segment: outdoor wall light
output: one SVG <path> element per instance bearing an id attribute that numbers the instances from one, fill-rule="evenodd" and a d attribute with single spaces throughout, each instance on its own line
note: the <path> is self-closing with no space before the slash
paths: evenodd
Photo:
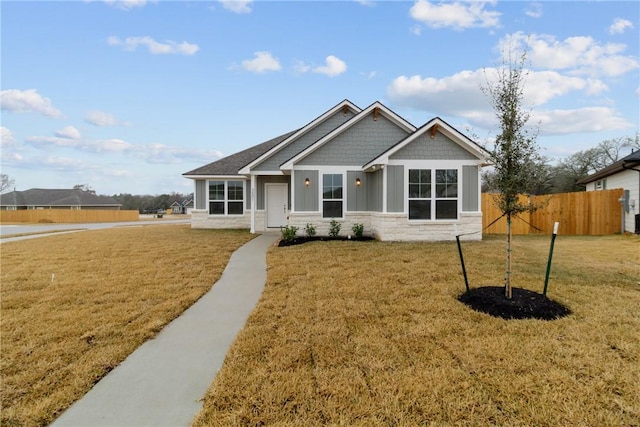
<path id="1" fill-rule="evenodd" d="M 305 178 L 304 183 L 304 184 L 307 188 L 310 184 L 310 180 L 309 178 Z"/>
<path id="2" fill-rule="evenodd" d="M 360 178 L 356 178 L 355 183 L 356 187 L 360 187 L 362 183 Z"/>

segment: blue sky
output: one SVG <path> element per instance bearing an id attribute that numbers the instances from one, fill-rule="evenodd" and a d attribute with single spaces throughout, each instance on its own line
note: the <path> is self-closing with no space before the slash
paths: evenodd
<path id="1" fill-rule="evenodd" d="M 300 127 L 346 98 L 363 108 L 379 100 L 418 127 L 437 115 L 462 131 L 489 142 L 498 130 L 490 105 L 480 89 L 500 63 L 505 46 L 528 50 L 525 107 L 532 109 L 532 123 L 540 123 L 538 142 L 544 155 L 557 160 L 611 138 L 634 135 L 640 128 L 640 2 L 548 1 L 544 2 L 318 1 L 40 1 L 0 1 L 2 49 L 1 56 L 1 102 L 2 172 L 14 179 L 17 190 L 33 188 L 66 188 L 85 183 L 101 194 L 155 194 L 192 191 L 192 182 L 181 177 L 182 173 Z"/>

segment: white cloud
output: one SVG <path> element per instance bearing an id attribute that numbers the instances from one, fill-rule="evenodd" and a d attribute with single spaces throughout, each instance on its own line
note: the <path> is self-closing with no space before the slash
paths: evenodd
<path id="1" fill-rule="evenodd" d="M 15 89 L 0 91 L 1 109 L 19 113 L 30 112 L 36 112 L 52 118 L 58 118 L 62 116 L 61 111 L 53 107 L 50 99 L 42 96 L 38 93 L 36 89 L 21 90 Z"/>
<path id="2" fill-rule="evenodd" d="M 363 72 L 359 73 L 363 76 L 368 80 L 369 80 L 373 79 L 376 75 L 377 74 L 376 71 L 371 71 L 367 73 Z"/>
<path id="3" fill-rule="evenodd" d="M 242 61 L 242 67 L 248 71 L 258 73 L 262 73 L 266 71 L 277 71 L 281 69 L 281 65 L 277 59 L 273 57 L 271 53 L 267 51 L 260 51 L 254 53 L 255 58 L 251 60 L 246 60 Z"/>
<path id="4" fill-rule="evenodd" d="M 387 96 L 398 107 L 406 107 L 438 114 L 463 117 L 479 127 L 490 128 L 495 126 L 495 114 L 486 96 L 482 92 L 480 88 L 495 80 L 496 70 L 489 68 L 484 70 L 464 71 L 442 78 L 435 78 L 416 76 L 402 76 L 395 78 L 387 89 Z M 522 104 L 526 108 L 533 108 L 530 123 L 543 122 L 540 130 L 542 134 L 562 134 L 580 131 L 621 129 L 629 125 L 624 119 L 615 116 L 614 110 L 608 107 L 591 107 L 572 110 L 556 110 L 544 111 L 541 107 L 560 97 L 579 92 L 586 97 L 600 94 L 608 90 L 606 85 L 598 80 L 563 75 L 554 71 L 529 71 L 526 78 Z"/>
<path id="5" fill-rule="evenodd" d="M 622 130 L 634 126 L 623 118 L 616 115 L 613 109 L 606 107 L 587 107 L 571 110 L 562 110 L 534 111 L 531 118 L 532 121 L 540 123 L 541 134 L 556 135 L 587 132 L 597 132 L 609 130 Z"/>
<path id="6" fill-rule="evenodd" d="M 371 0 L 355 0 L 355 1 L 363 6 L 372 7 L 376 5 L 375 1 Z"/>
<path id="7" fill-rule="evenodd" d="M 310 71 L 312 67 L 304 62 L 300 60 L 295 60 L 294 63 L 294 72 L 298 74 L 302 74 Z"/>
<path id="8" fill-rule="evenodd" d="M 634 26 L 632 22 L 628 20 L 620 18 L 616 18 L 613 23 L 609 28 L 609 33 L 612 34 L 620 34 L 624 33 L 627 29 L 631 29 L 635 27 Z"/>
<path id="9" fill-rule="evenodd" d="M 119 139 L 92 140 L 88 139 L 72 139 L 64 137 L 58 137 L 33 136 L 27 138 L 26 142 L 36 148 L 43 149 L 52 146 L 60 148 L 68 148 L 75 149 L 86 152 L 97 153 L 116 153 L 131 152 L 135 150 L 135 145 Z"/>
<path id="10" fill-rule="evenodd" d="M 116 117 L 107 113 L 96 110 L 93 111 L 89 111 L 85 117 L 85 121 L 93 125 L 102 127 L 107 126 L 116 126 L 121 124 Z"/>
<path id="11" fill-rule="evenodd" d="M 107 4 L 114 7 L 125 10 L 129 10 L 136 7 L 143 7 L 147 4 L 147 0 L 102 0 Z"/>
<path id="12" fill-rule="evenodd" d="M 252 11 L 251 7 L 254 0 L 219 0 L 223 7 L 223 8 L 235 13 L 249 13 Z"/>
<path id="13" fill-rule="evenodd" d="M 334 77 L 339 75 L 343 73 L 347 70 L 347 66 L 345 62 L 333 55 L 329 55 L 326 59 L 326 65 L 317 67 L 312 70 L 316 73 L 324 74 L 330 77 Z"/>
<path id="14" fill-rule="evenodd" d="M 79 130 L 72 126 L 66 126 L 66 127 L 55 132 L 55 135 L 60 138 L 73 139 L 80 139 L 81 137 Z"/>
<path id="15" fill-rule="evenodd" d="M 125 50 L 130 51 L 136 50 L 138 46 L 146 46 L 150 54 L 168 54 L 193 55 L 200 50 L 198 44 L 193 44 L 186 42 L 179 43 L 169 40 L 161 43 L 148 36 L 140 37 L 128 37 L 123 40 L 115 36 L 111 36 L 107 38 L 107 44 L 114 46 L 122 46 Z"/>
<path id="16" fill-rule="evenodd" d="M 531 2 L 525 10 L 525 14 L 530 17 L 534 18 L 538 18 L 542 17 L 543 13 L 542 9 L 543 7 L 541 3 L 537 2 Z"/>
<path id="17" fill-rule="evenodd" d="M 161 144 L 150 144 L 143 147 L 137 154 L 147 162 L 153 164 L 178 164 L 186 161 L 200 163 L 215 160 L 222 157 L 222 153 L 216 150 L 195 150 L 178 147 L 172 147 Z"/>
<path id="18" fill-rule="evenodd" d="M 464 1 L 446 2 L 437 3 L 424 0 L 417 0 L 410 10 L 410 14 L 412 18 L 425 24 L 432 28 L 441 28 L 450 27 L 456 30 L 463 30 L 469 28 L 479 27 L 483 28 L 498 27 L 501 13 L 496 11 L 489 11 L 484 8 L 495 5 L 497 1 L 474 1 L 468 2 Z"/>
<path id="19" fill-rule="evenodd" d="M 420 36 L 422 33 L 422 29 L 419 25 L 415 25 L 411 27 L 409 31 L 413 34 L 417 36 Z"/>
<path id="20" fill-rule="evenodd" d="M 564 70 L 573 75 L 608 76 L 618 76 L 640 67 L 637 57 L 621 55 L 627 48 L 622 44 L 608 43 L 602 44 L 590 37 L 582 36 L 570 37 L 563 40 L 557 40 L 554 36 L 533 34 L 528 36 L 520 31 L 503 38 L 500 42 L 502 52 L 510 52 L 509 45 L 522 52 L 526 47 L 528 51 L 527 58 L 534 68 L 544 68 L 554 70 Z"/>
<path id="21" fill-rule="evenodd" d="M 4 148 L 12 146 L 16 144 L 16 141 L 11 131 L 7 128 L 3 126 L 0 126 L 0 147 Z"/>

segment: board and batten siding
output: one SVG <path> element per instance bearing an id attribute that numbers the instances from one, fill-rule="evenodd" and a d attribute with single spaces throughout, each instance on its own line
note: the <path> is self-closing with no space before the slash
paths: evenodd
<path id="1" fill-rule="evenodd" d="M 288 176 L 278 175 L 269 175 L 265 176 L 257 176 L 256 209 L 259 210 L 265 210 L 265 184 L 279 183 L 283 184 L 290 184 L 290 180 Z M 290 185 L 288 187 L 288 198 L 287 202 L 288 206 L 288 209 L 290 209 L 291 203 L 291 190 Z"/>
<path id="2" fill-rule="evenodd" d="M 293 171 L 292 178 L 295 195 L 295 211 L 304 212 L 315 212 L 319 211 L 319 174 L 317 170 L 298 170 Z M 308 178 L 310 182 L 310 186 L 305 186 L 305 179 Z"/>
<path id="3" fill-rule="evenodd" d="M 383 116 L 374 121 L 373 113 L 364 117 L 358 122 L 299 161 L 297 165 L 322 165 L 339 166 L 362 165 L 370 161 L 408 135 L 407 132 Z"/>
<path id="4" fill-rule="evenodd" d="M 206 204 L 207 198 L 207 189 L 206 180 L 195 180 L 195 209 L 200 210 L 206 210 L 207 208 Z"/>
<path id="5" fill-rule="evenodd" d="M 475 212 L 480 211 L 480 194 L 478 189 L 479 187 L 479 173 L 478 166 L 470 166 L 466 165 L 462 167 L 462 211 L 467 212 Z"/>
<path id="6" fill-rule="evenodd" d="M 371 173 L 367 173 L 367 188 L 366 186 L 367 194 L 367 210 L 373 212 L 383 212 L 383 169 L 379 169 L 376 171 Z"/>
<path id="7" fill-rule="evenodd" d="M 360 171 L 347 171 L 347 177 L 345 185 L 346 186 L 347 204 L 347 211 L 351 212 L 364 211 L 368 211 L 367 196 L 367 189 L 369 185 L 367 181 L 367 174 Z M 356 187 L 356 179 L 361 179 L 361 185 Z"/>
<path id="8" fill-rule="evenodd" d="M 400 165 L 387 165 L 387 212 L 404 212 L 405 189 L 404 184 L 404 166 Z"/>

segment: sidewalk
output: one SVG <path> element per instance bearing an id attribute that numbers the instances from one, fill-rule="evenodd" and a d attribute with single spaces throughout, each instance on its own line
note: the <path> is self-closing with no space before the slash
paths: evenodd
<path id="1" fill-rule="evenodd" d="M 189 426 L 193 418 L 202 407 L 201 400 L 221 367 L 228 349 L 243 326 L 260 297 L 266 280 L 266 251 L 277 239 L 277 234 L 262 234 L 235 251 L 222 275 L 209 292 L 161 331 L 155 338 L 146 342 L 92 388 L 86 395 L 67 410 L 51 426 Z"/>

